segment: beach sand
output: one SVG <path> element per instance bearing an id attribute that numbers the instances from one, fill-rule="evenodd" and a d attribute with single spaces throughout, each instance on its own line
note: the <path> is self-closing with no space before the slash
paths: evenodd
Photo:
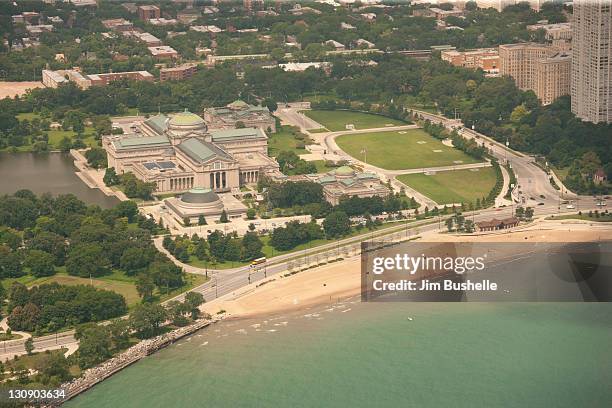
<path id="1" fill-rule="evenodd" d="M 360 258 L 356 257 L 350 259 L 311 269 L 286 277 L 277 276 L 268 278 L 268 283 L 263 285 L 259 282 L 248 286 L 232 295 L 228 295 L 203 305 L 202 309 L 212 315 L 224 309 L 230 317 L 243 317 L 270 314 L 293 310 L 324 303 L 334 303 L 340 299 L 360 295 Z M 521 231 L 469 236 L 461 236 L 445 234 L 433 234 L 425 236 L 422 242 L 469 242 L 585 242 L 603 239 L 612 239 L 612 225 L 585 223 L 563 223 L 542 221 Z"/>
<path id="2" fill-rule="evenodd" d="M 286 277 L 277 276 L 269 278 L 267 283 L 257 287 L 253 284 L 236 293 L 236 296 L 229 295 L 212 302 L 203 305 L 203 310 L 212 314 L 216 313 L 220 310 L 224 310 L 231 316 L 251 316 L 299 309 L 316 304 L 331 303 L 360 293 L 360 258 L 353 258 L 347 260 L 311 269 Z"/>

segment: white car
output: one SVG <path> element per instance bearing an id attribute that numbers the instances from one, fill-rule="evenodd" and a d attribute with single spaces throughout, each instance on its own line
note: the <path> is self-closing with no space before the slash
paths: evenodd
<path id="1" fill-rule="evenodd" d="M 570 204 L 566 206 L 566 209 L 575 209 L 575 206 L 571 204 Z"/>

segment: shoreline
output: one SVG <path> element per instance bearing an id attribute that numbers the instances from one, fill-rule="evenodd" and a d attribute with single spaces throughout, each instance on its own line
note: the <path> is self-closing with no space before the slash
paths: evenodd
<path id="1" fill-rule="evenodd" d="M 193 324 L 153 338 L 142 341 L 115 357 L 86 371 L 84 375 L 61 387 L 67 387 L 67 398 L 49 406 L 58 406 L 95 386 L 102 381 L 143 358 L 156 352 L 221 320 L 238 320 L 270 316 L 287 312 L 293 312 L 330 303 L 335 303 L 357 296 L 361 293 L 361 256 L 355 256 L 344 260 L 297 272 L 275 275 L 203 304 L 199 309 L 211 315 L 212 319 L 200 320 Z M 584 242 L 600 240 L 602 230 L 610 231 L 609 228 L 586 229 L 591 226 L 583 223 L 562 226 L 543 221 L 527 229 L 500 234 L 473 236 L 459 235 L 427 236 L 421 242 L 461 241 L 522 242 L 556 242 L 563 241 Z"/>

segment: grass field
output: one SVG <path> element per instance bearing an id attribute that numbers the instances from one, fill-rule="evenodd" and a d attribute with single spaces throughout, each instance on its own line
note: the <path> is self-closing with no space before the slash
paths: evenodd
<path id="1" fill-rule="evenodd" d="M 275 157 L 282 151 L 293 151 L 298 155 L 307 153 L 306 148 L 299 148 L 298 144 L 304 143 L 308 144 L 309 141 L 305 139 L 304 141 L 298 140 L 295 136 L 300 134 L 298 128 L 290 126 L 282 126 L 277 132 L 268 134 L 268 149 L 270 156 Z"/>
<path id="2" fill-rule="evenodd" d="M 364 160 L 363 148 L 366 150 L 367 163 L 382 168 L 390 170 L 396 170 L 443 166 L 459 164 L 477 163 L 477 160 L 452 147 L 447 146 L 420 129 L 410 129 L 405 131 L 397 131 L 342 135 L 334 139 L 339 147 L 350 155 L 360 160 Z"/>
<path id="3" fill-rule="evenodd" d="M 276 256 L 292 253 L 295 253 L 306 249 L 315 248 L 322 245 L 332 243 L 337 241 L 337 239 L 319 239 L 303 244 L 298 245 L 292 249 L 284 251 L 275 250 L 269 243 L 270 237 L 266 235 L 259 237 L 264 245 L 262 251 L 266 258 L 272 258 Z M 213 264 L 198 260 L 195 256 L 191 256 L 188 263 L 196 267 L 214 269 L 231 269 L 249 264 L 249 262 L 225 262 Z M 368 233 L 371 231 L 363 227 L 358 228 L 354 227 L 348 235 L 341 238 L 344 239 Z M 374 227 L 373 231 L 378 231 L 398 225 L 400 223 L 404 223 L 407 221 L 398 221 L 383 224 L 383 225 Z M 410 220 L 409 223 L 416 221 L 414 220 Z"/>
<path id="4" fill-rule="evenodd" d="M 48 150 L 58 150 L 60 142 L 65 136 L 73 140 L 76 138 L 76 132 L 69 130 L 50 130 L 46 132 L 48 136 Z M 94 128 L 89 126 L 85 128 L 83 142 L 89 147 L 98 146 L 98 142 L 94 137 L 95 132 Z M 36 113 L 21 113 L 16 116 L 18 120 L 26 120 L 31 121 L 36 118 L 41 119 L 40 115 Z M 29 144 L 15 148 L 18 152 L 27 152 L 32 151 L 33 144 Z M 7 148 L 4 150 L 8 150 L 12 148 Z"/>
<path id="5" fill-rule="evenodd" d="M 394 126 L 407 124 L 399 120 L 389 118 L 384 116 L 366 113 L 349 111 L 337 110 L 333 111 L 329 110 L 307 110 L 302 113 L 324 126 L 331 131 L 341 131 L 346 129 L 346 124 L 352 124 L 358 129 L 381 128 L 390 125 Z"/>
<path id="6" fill-rule="evenodd" d="M 52 276 L 37 278 L 31 275 L 27 275 L 17 278 L 7 278 L 2 280 L 2 285 L 8 290 L 13 282 L 19 282 L 29 287 L 54 282 L 64 285 L 92 285 L 99 289 L 111 290 L 124 296 L 127 306 L 132 306 L 140 302 L 140 298 L 136 289 L 136 278 L 128 276 L 121 272 L 114 270 L 112 274 L 92 279 L 68 275 L 65 271 L 65 268 L 58 268 L 58 273 Z M 163 295 L 157 294 L 160 301 L 164 301 L 205 282 L 206 278 L 200 275 L 186 274 L 186 285 L 180 288 Z"/>
<path id="7" fill-rule="evenodd" d="M 417 174 L 403 175 L 397 177 L 398 180 L 425 195 L 440 204 L 465 203 L 475 203 L 476 200 L 487 196 L 496 184 L 496 177 L 494 168 L 486 168 L 476 169 L 479 171 L 467 170 L 447 171 L 438 173 L 434 175 Z"/>
<path id="8" fill-rule="evenodd" d="M 600 212 L 599 217 L 595 216 L 593 211 L 593 213 L 590 217 L 588 213 L 576 214 L 569 214 L 557 216 L 553 216 L 546 218 L 549 220 L 570 220 L 574 219 L 577 220 L 581 220 L 595 222 L 612 222 L 612 213 L 604 213 Z"/>

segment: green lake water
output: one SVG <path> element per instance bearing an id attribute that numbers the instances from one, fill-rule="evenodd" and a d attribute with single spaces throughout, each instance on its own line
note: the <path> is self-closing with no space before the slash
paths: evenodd
<path id="1" fill-rule="evenodd" d="M 365 304 L 348 301 L 332 306 L 321 306 L 304 311 L 265 318 L 226 321 L 204 330 L 130 367 L 68 403 L 68 407 L 471 407 L 610 407 L 612 399 L 612 304 L 542 303 L 538 304 L 470 303 L 407 303 Z"/>

